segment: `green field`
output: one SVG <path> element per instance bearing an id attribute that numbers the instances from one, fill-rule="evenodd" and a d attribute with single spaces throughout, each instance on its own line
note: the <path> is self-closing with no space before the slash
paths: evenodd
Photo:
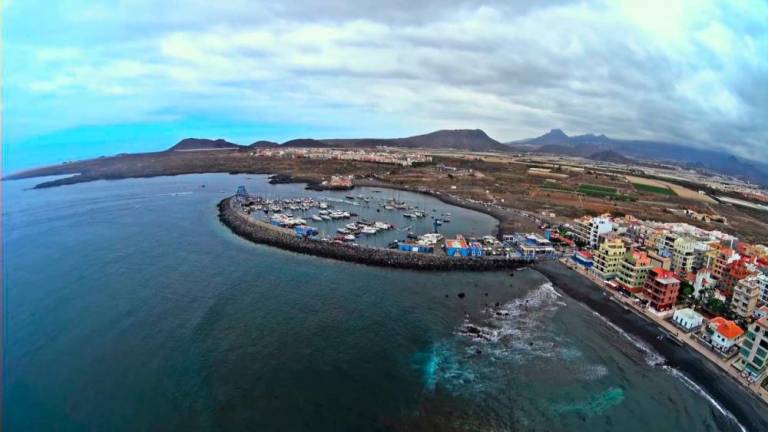
<path id="1" fill-rule="evenodd" d="M 598 197 L 612 197 L 617 195 L 617 190 L 614 188 L 594 185 L 588 184 L 581 184 L 577 191 L 586 195 Z"/>
<path id="2" fill-rule="evenodd" d="M 678 195 L 674 191 L 668 188 L 636 183 L 632 183 L 633 186 L 637 191 L 642 192 L 654 193 L 663 195 L 674 196 Z"/>

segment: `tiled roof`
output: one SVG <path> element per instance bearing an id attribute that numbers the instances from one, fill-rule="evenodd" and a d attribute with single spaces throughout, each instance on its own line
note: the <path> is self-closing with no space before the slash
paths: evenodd
<path id="1" fill-rule="evenodd" d="M 710 320 L 710 325 L 714 326 L 716 331 L 725 338 L 731 340 L 735 339 L 742 335 L 745 332 L 734 322 L 726 319 L 722 317 L 717 317 Z"/>

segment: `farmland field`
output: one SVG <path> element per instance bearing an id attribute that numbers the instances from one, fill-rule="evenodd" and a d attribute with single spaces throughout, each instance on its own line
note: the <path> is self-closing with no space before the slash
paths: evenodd
<path id="1" fill-rule="evenodd" d="M 674 191 L 667 187 L 663 187 L 645 184 L 637 183 L 632 183 L 633 186 L 637 191 L 642 192 L 654 193 L 664 195 L 675 196 L 677 195 Z"/>
<path id="2" fill-rule="evenodd" d="M 598 197 L 609 197 L 616 196 L 617 192 L 616 188 L 587 184 L 583 184 L 578 187 L 578 192 L 584 193 L 586 195 Z"/>

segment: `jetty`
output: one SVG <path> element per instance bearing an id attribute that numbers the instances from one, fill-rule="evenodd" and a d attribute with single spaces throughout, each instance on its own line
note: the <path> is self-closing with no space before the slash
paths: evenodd
<path id="1" fill-rule="evenodd" d="M 473 257 L 453 257 L 444 255 L 415 253 L 396 250 L 358 245 L 342 244 L 298 236 L 292 231 L 253 218 L 239 209 L 238 199 L 234 196 L 223 199 L 218 205 L 220 221 L 234 233 L 250 241 L 304 254 L 363 264 L 404 269 L 442 271 L 486 271 L 515 269 L 527 266 L 529 262 L 522 260 L 491 256 Z"/>

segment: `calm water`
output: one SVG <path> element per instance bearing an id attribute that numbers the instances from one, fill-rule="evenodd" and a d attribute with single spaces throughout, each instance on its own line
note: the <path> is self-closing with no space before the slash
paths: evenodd
<path id="1" fill-rule="evenodd" d="M 28 189 L 35 181 L 4 182 L 4 285 L 6 300 L 5 418 L 7 430 L 330 430 L 603 431 L 687 430 L 692 431 L 739 430 L 732 420 L 672 371 L 662 368 L 652 353 L 644 351 L 584 307 L 559 295 L 540 274 L 528 270 L 512 278 L 505 273 L 420 273 L 382 269 L 303 256 L 245 242 L 231 235 L 216 219 L 215 203 L 238 186 L 286 197 L 303 192 L 299 185 L 268 186 L 262 178 L 224 175 L 197 175 L 94 183 L 37 191 Z M 492 231 L 495 222 L 485 216 L 446 206 L 430 199 L 402 193 L 400 199 L 424 200 L 424 206 L 454 213 L 450 230 Z M 470 323 L 486 336 L 479 341 L 465 334 Z M 501 304 L 500 316 L 485 305 Z"/>

